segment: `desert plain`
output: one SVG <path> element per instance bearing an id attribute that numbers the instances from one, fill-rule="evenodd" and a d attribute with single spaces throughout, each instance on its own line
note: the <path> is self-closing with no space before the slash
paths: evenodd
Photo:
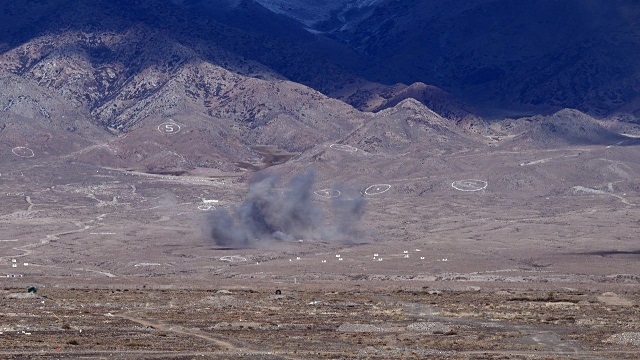
<path id="1" fill-rule="evenodd" d="M 202 168 L 179 174 L 150 173 L 143 169 L 96 166 L 77 161 L 76 153 L 52 157 L 26 147 L 2 147 L 0 182 L 2 205 L 0 209 L 0 358 L 219 358 L 290 359 L 294 358 L 573 359 L 636 359 L 640 357 L 640 249 L 638 245 L 640 182 L 639 148 L 632 143 L 569 145 L 544 149 L 518 144 L 503 145 L 500 137 L 492 137 L 482 149 L 471 147 L 425 154 L 421 147 L 405 147 L 402 152 L 379 148 L 362 149 L 357 142 L 324 143 L 285 158 L 286 162 L 262 170 L 282 177 L 282 188 L 291 177 L 310 171 L 316 173 L 310 200 L 322 211 L 328 229 L 340 220 L 332 204 L 337 198 L 366 200 L 364 215 L 339 239 L 319 238 L 258 242 L 248 247 L 219 246 L 206 235 L 207 213 L 223 208 L 231 212 L 242 203 L 256 175 L 253 171 L 222 172 Z M 246 162 L 257 164 L 267 158 L 262 151 Z"/>

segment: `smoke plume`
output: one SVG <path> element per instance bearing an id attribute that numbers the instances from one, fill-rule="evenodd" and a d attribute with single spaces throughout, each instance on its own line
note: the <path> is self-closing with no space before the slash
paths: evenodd
<path id="1" fill-rule="evenodd" d="M 274 176 L 267 177 L 251 185 L 246 199 L 239 207 L 235 208 L 233 214 L 224 209 L 220 209 L 210 212 L 204 223 L 203 230 L 205 237 L 220 246 L 240 248 L 259 246 L 275 241 L 283 242 L 304 239 L 334 241 L 344 241 L 347 236 L 351 234 L 355 224 L 364 213 L 365 200 L 360 197 L 353 200 L 333 201 L 335 225 L 329 226 L 325 223 L 321 208 L 313 200 L 313 185 L 315 177 L 313 172 L 292 178 L 283 191 L 277 189 L 279 178 Z"/>

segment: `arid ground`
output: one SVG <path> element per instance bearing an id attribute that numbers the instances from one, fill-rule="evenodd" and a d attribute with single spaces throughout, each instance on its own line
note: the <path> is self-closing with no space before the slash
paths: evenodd
<path id="1" fill-rule="evenodd" d="M 367 152 L 354 146 L 322 144 L 267 170 L 286 179 L 309 170 L 317 171 L 313 202 L 323 209 L 328 228 L 334 221 L 331 195 L 366 198 L 366 213 L 346 241 L 300 239 L 296 241 L 259 243 L 248 249 L 218 247 L 201 233 L 206 215 L 215 208 L 232 209 L 243 201 L 252 177 L 248 174 L 207 173 L 204 168 L 179 176 L 82 165 L 72 157 L 41 157 L 24 149 L 4 149 L 0 179 L 2 201 L 0 211 L 0 271 L 1 275 L 0 358 L 268 358 L 628 359 L 640 358 L 640 246 L 638 242 L 640 172 L 637 146 L 598 145 L 547 150 L 466 150 L 428 156 L 415 150 L 400 154 Z"/>

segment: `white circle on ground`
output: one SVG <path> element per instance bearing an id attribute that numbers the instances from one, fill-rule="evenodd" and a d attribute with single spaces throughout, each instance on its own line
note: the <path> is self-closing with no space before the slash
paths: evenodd
<path id="1" fill-rule="evenodd" d="M 210 205 L 202 204 L 204 205 L 199 205 L 198 208 L 199 210 L 206 211 L 214 210 L 216 209 L 215 206 L 211 205 Z"/>
<path id="2" fill-rule="evenodd" d="M 166 122 L 161 124 L 159 124 L 157 130 L 165 134 L 173 134 L 178 133 L 181 129 L 180 125 L 177 124 L 172 122 Z"/>
<path id="3" fill-rule="evenodd" d="M 29 158 L 33 157 L 35 156 L 34 152 L 30 148 L 24 147 L 16 147 L 12 149 L 12 153 L 20 157 Z"/>
<path id="4" fill-rule="evenodd" d="M 331 143 L 330 148 L 337 150 L 345 151 L 350 152 L 356 152 L 358 149 L 355 147 L 349 145 L 339 144 L 332 144 Z"/>
<path id="5" fill-rule="evenodd" d="M 462 191 L 479 191 L 485 189 L 488 185 L 487 181 L 474 179 L 466 179 L 452 182 L 451 186 L 457 190 Z"/>
<path id="6" fill-rule="evenodd" d="M 319 196 L 327 198 L 336 198 L 340 196 L 342 194 L 341 193 L 339 190 L 331 189 L 326 188 L 328 189 L 324 189 L 316 191 L 314 193 Z"/>
<path id="7" fill-rule="evenodd" d="M 391 188 L 391 184 L 376 184 L 368 187 L 364 192 L 367 195 L 376 195 L 381 194 L 387 191 Z"/>
<path id="8" fill-rule="evenodd" d="M 242 262 L 247 261 L 247 259 L 241 256 L 235 255 L 231 256 L 224 256 L 220 258 L 221 261 L 234 262 Z"/>

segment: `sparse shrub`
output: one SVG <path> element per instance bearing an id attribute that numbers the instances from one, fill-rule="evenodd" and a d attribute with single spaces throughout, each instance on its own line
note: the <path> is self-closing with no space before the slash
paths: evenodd
<path id="1" fill-rule="evenodd" d="M 547 294 L 547 301 L 550 301 L 554 300 L 555 293 L 553 291 L 549 291 Z"/>

